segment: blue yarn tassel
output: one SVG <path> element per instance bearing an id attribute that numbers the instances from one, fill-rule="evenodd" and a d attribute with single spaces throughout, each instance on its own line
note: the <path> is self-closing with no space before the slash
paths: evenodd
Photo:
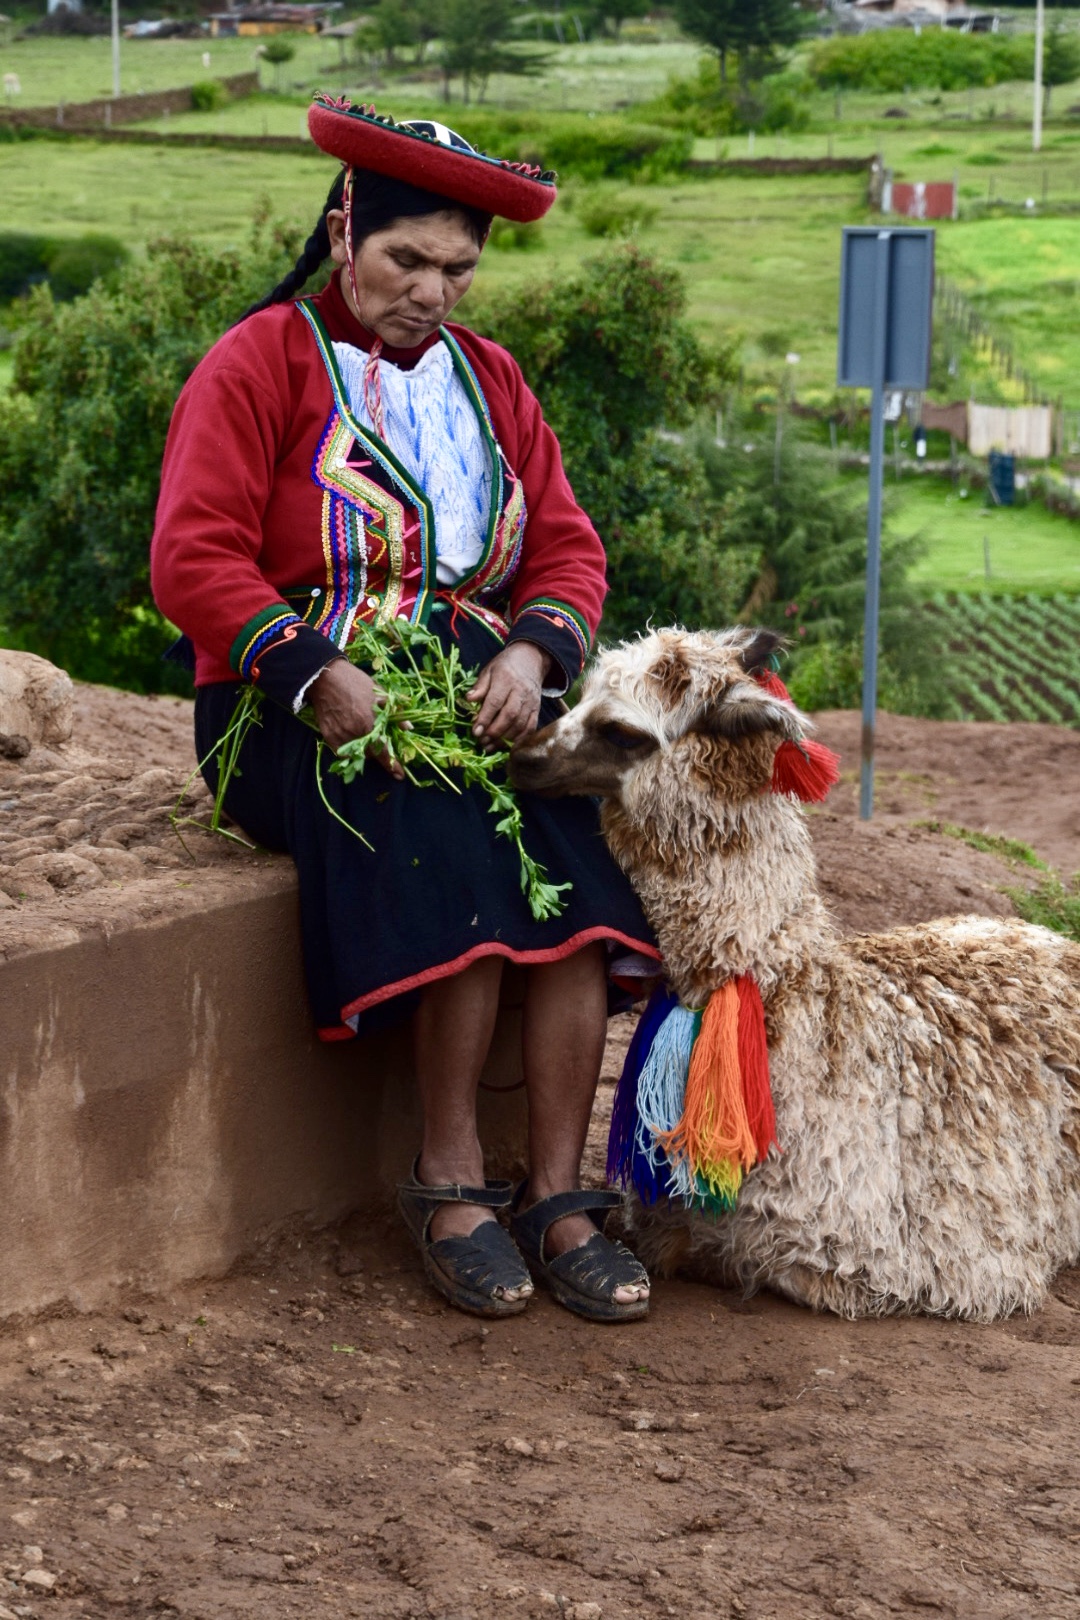
<path id="1" fill-rule="evenodd" d="M 645 1162 L 635 1150 L 638 1121 L 638 1088 L 640 1075 L 648 1060 L 655 1036 L 673 1008 L 678 1006 L 678 997 L 665 986 L 659 985 L 654 990 L 640 1018 L 629 1046 L 614 1098 L 608 1145 L 607 1176 L 609 1183 L 618 1182 L 625 1187 L 631 1179 L 646 1202 L 653 1202 L 664 1189 L 659 1187 L 651 1156 Z"/>
<path id="2" fill-rule="evenodd" d="M 683 1113 L 691 1052 L 700 1024 L 700 1015 L 676 1003 L 657 1032 L 638 1083 L 634 1167 L 634 1182 L 643 1199 L 649 1201 L 646 1190 L 661 1183 L 657 1171 L 662 1172 L 663 1192 L 684 1198 L 693 1194 L 693 1172 L 686 1163 L 671 1165 L 662 1149 L 657 1146 L 657 1136 L 675 1129 Z"/>

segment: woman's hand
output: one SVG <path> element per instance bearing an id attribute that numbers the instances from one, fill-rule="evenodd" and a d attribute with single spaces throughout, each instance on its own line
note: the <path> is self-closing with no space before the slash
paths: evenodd
<path id="1" fill-rule="evenodd" d="M 508 645 L 485 666 L 467 699 L 480 705 L 473 727 L 473 735 L 489 749 L 511 745 L 535 731 L 540 708 L 542 683 L 551 665 L 551 657 L 537 645 L 519 640 Z"/>
<path id="2" fill-rule="evenodd" d="M 307 697 L 314 711 L 319 730 L 325 742 L 334 750 L 370 732 L 375 722 L 375 711 L 386 699 L 369 675 L 343 658 L 336 658 L 327 665 L 308 690 Z M 397 779 L 403 779 L 404 773 L 400 766 L 392 763 L 384 749 L 373 757 Z"/>

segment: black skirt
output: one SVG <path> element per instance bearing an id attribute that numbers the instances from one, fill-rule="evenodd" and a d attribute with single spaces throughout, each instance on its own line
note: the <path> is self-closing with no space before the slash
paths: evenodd
<path id="1" fill-rule="evenodd" d="M 495 832 L 496 820 L 481 789 L 461 791 L 396 781 L 373 761 L 350 785 L 331 773 L 324 754 L 322 788 L 335 811 L 374 846 L 371 851 L 327 812 L 316 786 L 316 735 L 310 727 L 268 700 L 262 705 L 261 724 L 249 729 L 226 801 L 227 813 L 260 845 L 293 856 L 299 877 L 305 969 L 314 1019 L 324 1040 L 345 1039 L 409 1015 L 424 984 L 460 972 L 482 956 L 497 955 L 518 963 L 539 965 L 567 957 L 593 941 L 610 942 L 612 959 L 630 950 L 658 958 L 655 940 L 632 888 L 604 845 L 594 801 L 577 798 L 549 800 L 521 794 L 524 847 L 546 869 L 549 882 L 573 884 L 560 917 L 536 922 L 521 890 L 518 854 L 512 842 Z M 216 790 L 215 742 L 224 734 L 242 688 L 230 682 L 199 688 L 195 710 L 196 744 L 210 790 Z M 437 612 L 431 624 L 444 641 L 457 640 L 465 667 L 482 667 L 502 646 L 493 632 L 465 614 Z M 555 718 L 555 705 L 545 699 L 540 723 Z"/>

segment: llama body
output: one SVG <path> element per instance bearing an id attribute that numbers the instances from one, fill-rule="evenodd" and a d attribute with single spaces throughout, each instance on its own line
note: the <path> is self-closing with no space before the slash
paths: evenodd
<path id="1" fill-rule="evenodd" d="M 778 745 L 803 738 L 810 722 L 747 678 L 776 641 L 743 630 L 722 636 L 668 631 L 601 656 L 578 708 L 518 751 L 513 774 L 523 788 L 604 793 L 604 835 L 638 890 L 659 939 L 672 985 L 686 1005 L 700 1005 L 728 978 L 752 973 L 764 1001 L 779 1148 L 747 1176 L 732 1214 L 718 1218 L 673 1203 L 631 1207 L 637 1252 L 656 1269 L 778 1291 L 802 1303 L 852 1316 L 919 1310 L 985 1320 L 1041 1304 L 1055 1271 L 1080 1257 L 1080 949 L 1044 928 L 967 916 L 855 939 L 838 936 L 818 895 L 807 818 L 794 799 L 767 790 Z"/>

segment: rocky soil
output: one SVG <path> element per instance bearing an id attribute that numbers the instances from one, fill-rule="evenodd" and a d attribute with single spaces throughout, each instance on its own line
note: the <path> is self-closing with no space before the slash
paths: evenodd
<path id="1" fill-rule="evenodd" d="M 649 1321 L 624 1330 L 587 1327 L 538 1295 L 523 1318 L 489 1328 L 446 1310 L 425 1291 L 414 1255 L 395 1226 L 353 1222 L 332 1233 L 289 1235 L 224 1279 L 122 1303 L 115 1312 L 9 1324 L 0 1335 L 0 1620 L 101 1620 L 112 1615 L 164 1620 L 374 1620 L 664 1617 L 761 1620 L 940 1615 L 976 1620 L 1070 1620 L 1080 1612 L 1080 1270 L 1064 1273 L 1041 1314 L 985 1327 L 917 1319 L 845 1323 L 782 1303 L 674 1282 L 658 1284 Z M 260 858 L 196 837 L 187 855 L 169 828 L 165 809 L 191 765 L 188 705 L 81 688 L 74 743 L 0 768 L 0 945 L 17 953 L 72 933 L 201 903 L 215 884 L 257 880 Z M 843 927 L 866 930 L 960 910 L 1004 915 L 1025 872 L 919 824 L 942 820 L 1025 840 L 1064 872 L 1080 865 L 1080 735 L 1042 726 L 958 726 L 885 718 L 881 726 L 877 818 L 857 823 L 851 771 L 813 823 L 825 890 Z M 615 1020 L 589 1157 L 597 1174 L 612 1086 L 631 1022 Z M 827 715 L 821 733 L 856 765 L 857 716 Z"/>

